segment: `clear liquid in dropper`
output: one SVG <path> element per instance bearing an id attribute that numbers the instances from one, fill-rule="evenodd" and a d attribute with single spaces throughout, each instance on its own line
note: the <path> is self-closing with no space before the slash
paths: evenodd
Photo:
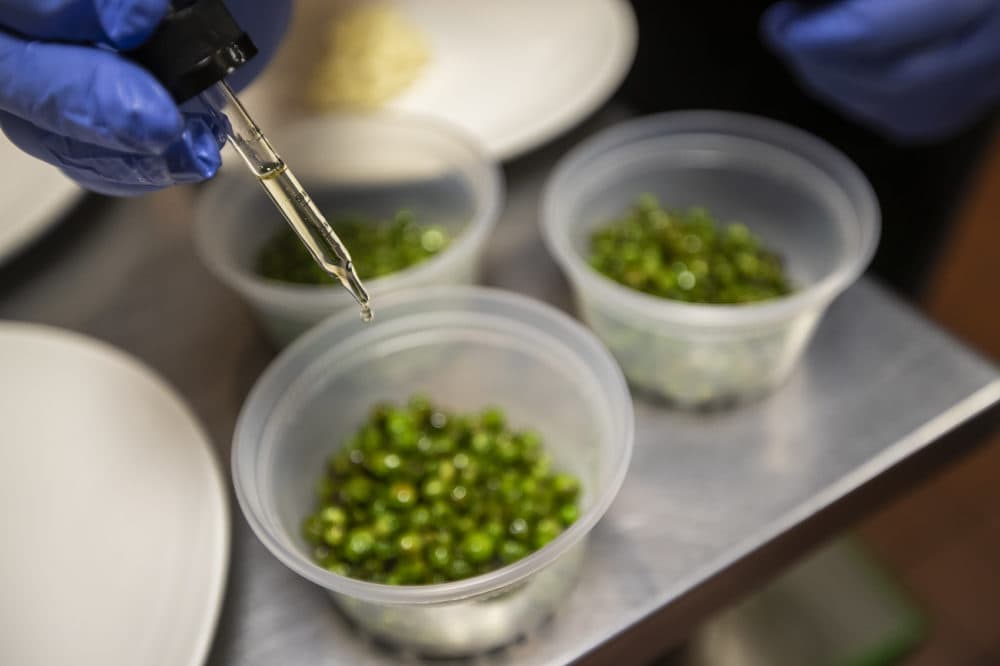
<path id="1" fill-rule="evenodd" d="M 360 304 L 362 321 L 369 322 L 374 318 L 369 303 L 369 297 L 355 271 L 348 252 L 332 230 L 327 221 L 285 163 L 281 161 L 261 166 L 258 179 L 272 200 L 306 245 L 313 257 L 326 272 L 336 277 Z"/>

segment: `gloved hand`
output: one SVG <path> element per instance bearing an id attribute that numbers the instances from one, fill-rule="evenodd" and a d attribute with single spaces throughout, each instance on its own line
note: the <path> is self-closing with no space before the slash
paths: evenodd
<path id="1" fill-rule="evenodd" d="M 167 9 L 168 0 L 0 0 L 0 124 L 8 138 L 24 151 L 54 165 L 89 190 L 110 195 L 130 195 L 212 177 L 221 163 L 220 148 L 224 139 L 207 114 L 181 111 L 164 88 L 147 72 L 112 51 L 134 48 L 151 34 Z M 261 52 L 240 74 L 241 83 L 263 66 L 286 27 L 291 4 L 286 1 L 232 0 L 227 3 L 240 24 L 256 42 Z"/>
<path id="2" fill-rule="evenodd" d="M 1000 99 L 1000 0 L 782 0 L 765 12 L 761 27 L 764 38 L 789 65 L 806 89 L 847 114 L 898 141 L 930 141 L 947 137 L 973 122 Z"/>

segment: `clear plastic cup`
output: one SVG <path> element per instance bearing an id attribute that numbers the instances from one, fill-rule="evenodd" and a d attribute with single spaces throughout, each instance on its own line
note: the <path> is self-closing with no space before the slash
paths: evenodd
<path id="1" fill-rule="evenodd" d="M 858 168 L 834 148 L 803 131 L 766 119 L 736 113 L 699 111 L 668 113 L 636 119 L 604 131 L 575 148 L 562 160 L 547 184 L 540 213 L 546 245 L 570 280 L 581 315 L 613 352 L 634 387 L 675 404 L 692 407 L 724 404 L 766 394 L 788 378 L 829 304 L 863 272 L 873 256 L 880 230 L 880 214 L 873 190 Z M 742 305 L 691 304 L 663 299 L 626 288 L 595 271 L 586 261 L 591 230 L 621 214 L 644 193 L 656 195 L 668 210 L 703 206 L 720 221 L 741 221 L 781 255 L 797 290 L 789 296 L 766 302 Z"/>
<path id="2" fill-rule="evenodd" d="M 232 461 L 237 500 L 253 530 L 269 550 L 292 570 L 328 590 L 345 613 L 376 636 L 407 646 L 422 654 L 449 655 L 470 654 L 503 645 L 530 631 L 554 611 L 573 586 L 586 537 L 608 508 L 622 484 L 633 446 L 633 411 L 625 379 L 611 356 L 589 331 L 556 309 L 511 293 L 476 287 L 438 287 L 386 296 L 374 324 L 363 325 L 353 313 L 343 313 L 322 323 L 288 347 L 260 378 L 241 411 L 235 434 Z M 419 586 L 391 586 L 342 577 L 314 564 L 300 531 L 303 518 L 314 509 L 314 487 L 326 460 L 365 419 L 372 405 L 383 400 L 402 401 L 417 391 L 456 411 L 473 411 L 492 404 L 503 408 L 513 426 L 538 429 L 557 468 L 578 476 L 582 489 L 580 518 L 552 542 L 524 559 L 490 573 L 457 582 Z"/>
<path id="3" fill-rule="evenodd" d="M 449 230 L 454 240 L 442 253 L 408 269 L 366 282 L 377 314 L 381 296 L 401 288 L 443 284 L 468 284 L 476 282 L 481 254 L 502 207 L 503 182 L 500 170 L 474 141 L 457 129 L 436 120 L 386 112 L 380 114 L 324 116 L 291 125 L 269 137 L 322 211 L 334 222 L 339 216 L 359 214 L 364 218 L 387 219 L 403 208 L 412 211 L 420 223 L 441 225 Z M 194 235 L 199 254 L 213 273 L 236 292 L 249 304 L 271 338 L 282 346 L 314 324 L 340 309 L 358 309 L 350 294 L 338 285 L 299 285 L 264 279 L 255 269 L 261 247 L 286 223 L 260 187 L 235 157 L 205 189 L 196 206 Z"/>

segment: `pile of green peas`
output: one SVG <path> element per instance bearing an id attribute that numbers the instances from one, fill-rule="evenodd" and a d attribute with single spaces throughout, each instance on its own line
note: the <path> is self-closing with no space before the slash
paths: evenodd
<path id="1" fill-rule="evenodd" d="M 455 414 L 439 407 L 423 396 L 415 395 L 405 405 L 379 404 L 372 409 L 367 421 L 327 463 L 326 469 L 317 486 L 317 509 L 304 520 L 303 533 L 316 563 L 337 574 L 383 584 L 412 585 L 443 583 L 486 573 L 518 560 L 546 545 L 579 518 L 580 483 L 574 476 L 554 471 L 537 432 L 529 430 L 516 431 L 508 427 L 504 412 L 492 407 L 475 414 Z"/>
<path id="2" fill-rule="evenodd" d="M 452 239 L 445 228 L 435 225 L 422 225 L 417 222 L 412 212 L 402 210 L 389 220 L 377 221 L 355 217 L 346 217 L 331 221 L 331 225 L 349 251 L 360 279 L 365 280 L 377 278 L 411 267 L 443 251 Z M 291 229 L 285 226 L 266 243 L 259 253 L 257 270 L 262 277 L 285 282 L 319 285 L 333 284 L 337 281 L 321 269 Z"/>
<path id="3" fill-rule="evenodd" d="M 697 208 L 681 213 L 666 212 L 654 196 L 644 195 L 621 217 L 597 228 L 591 235 L 589 263 L 594 269 L 621 284 L 654 296 L 693 303 L 738 304 L 767 300 L 790 294 L 792 287 L 784 272 L 781 258 L 761 245 L 760 240 L 743 224 L 735 223 L 721 227 L 706 210 Z"/>

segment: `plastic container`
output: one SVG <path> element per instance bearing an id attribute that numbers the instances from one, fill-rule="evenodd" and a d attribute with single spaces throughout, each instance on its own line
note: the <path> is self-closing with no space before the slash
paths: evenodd
<path id="1" fill-rule="evenodd" d="M 418 221 L 442 225 L 450 231 L 454 241 L 441 253 L 409 269 L 366 282 L 377 314 L 381 296 L 404 287 L 475 283 L 482 249 L 500 212 L 504 185 L 500 172 L 475 142 L 449 125 L 421 117 L 386 113 L 369 115 L 331 115 L 291 125 L 269 137 L 330 221 L 342 215 L 359 214 L 366 218 L 385 219 L 404 207 L 414 212 Z M 213 273 L 245 299 L 274 341 L 281 346 L 332 313 L 347 308 L 358 309 L 351 296 L 338 285 L 298 285 L 265 279 L 254 271 L 260 249 L 286 223 L 261 188 L 234 157 L 215 180 L 208 184 L 196 207 L 195 239 L 200 255 Z"/>
<path id="2" fill-rule="evenodd" d="M 457 655 L 489 650 L 531 631 L 557 608 L 573 586 L 586 536 L 611 504 L 623 481 L 633 446 L 633 411 L 625 379 L 613 359 L 590 332 L 560 311 L 518 295 L 477 287 L 444 287 L 390 295 L 380 302 L 379 317 L 369 326 L 345 312 L 321 324 L 288 347 L 259 379 L 241 412 L 235 434 L 232 462 L 237 499 L 253 530 L 271 552 L 294 571 L 329 591 L 345 613 L 374 635 L 410 647 L 420 654 Z M 423 586 L 390 586 L 341 577 L 313 563 L 300 532 L 301 521 L 314 506 L 314 483 L 324 468 L 324 461 L 365 420 L 372 404 L 385 400 L 402 401 L 418 391 L 455 410 L 477 410 L 491 404 L 501 406 L 514 426 L 537 428 L 556 467 L 579 476 L 582 489 L 580 518 L 546 547 L 500 570 L 461 581 Z"/>
<path id="3" fill-rule="evenodd" d="M 540 216 L 546 243 L 572 284 L 580 314 L 611 349 L 634 387 L 684 407 L 718 405 L 766 394 L 789 377 L 828 305 L 861 274 L 872 258 L 879 237 L 880 215 L 874 192 L 858 168 L 835 149 L 805 132 L 763 118 L 726 112 L 680 112 L 643 117 L 602 132 L 571 151 L 559 164 L 546 187 Z M 720 221 L 742 221 L 770 247 L 782 254 L 797 291 L 782 299 L 746 305 L 691 304 L 663 299 L 629 289 L 593 270 L 586 261 L 591 230 L 624 212 L 643 193 L 655 194 L 668 210 L 704 206 Z"/>

